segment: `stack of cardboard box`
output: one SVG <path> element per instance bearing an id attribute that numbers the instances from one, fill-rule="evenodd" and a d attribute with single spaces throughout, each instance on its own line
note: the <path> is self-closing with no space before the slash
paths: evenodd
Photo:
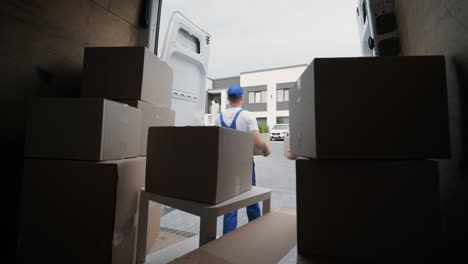
<path id="1" fill-rule="evenodd" d="M 292 154 L 306 159 L 296 160 L 298 235 L 298 252 L 303 255 L 369 262 L 411 262 L 432 261 L 440 256 L 440 228 L 438 161 L 428 160 L 450 158 L 446 80 L 444 58 L 440 56 L 419 57 L 341 58 L 315 59 L 302 75 L 291 92 L 290 111 L 291 132 L 290 145 Z"/>
<path id="2" fill-rule="evenodd" d="M 30 263 L 45 260 L 50 263 L 134 263 L 136 221 L 139 191 L 144 185 L 146 162 L 146 149 L 148 126 L 174 126 L 175 113 L 170 109 L 172 82 L 172 69 L 144 47 L 120 47 L 116 48 L 85 48 L 82 98 L 38 98 L 32 102 L 25 142 L 25 156 L 18 255 L 20 263 Z M 149 223 L 156 226 L 148 235 L 149 245 L 153 243 L 159 230 L 160 205 L 154 204 L 150 208 Z"/>
<path id="3" fill-rule="evenodd" d="M 148 128 L 154 126 L 174 126 L 175 122 L 175 112 L 171 110 L 171 97 L 173 78 L 173 72 L 169 65 L 156 57 L 152 52 L 145 48 L 141 47 L 116 47 L 112 48 L 87 48 L 85 51 L 83 87 L 81 93 L 82 97 L 103 97 L 118 101 L 140 109 L 142 113 L 140 155 L 146 156 L 146 144 L 148 136 Z"/>

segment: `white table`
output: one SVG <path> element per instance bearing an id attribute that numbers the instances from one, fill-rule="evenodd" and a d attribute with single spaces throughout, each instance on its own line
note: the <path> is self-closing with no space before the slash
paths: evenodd
<path id="1" fill-rule="evenodd" d="M 143 189 L 140 192 L 137 239 L 136 258 L 137 263 L 144 263 L 146 258 L 146 239 L 149 201 L 153 201 L 183 211 L 196 215 L 200 217 L 200 234 L 199 247 L 211 241 L 216 239 L 217 217 L 225 214 L 259 202 L 263 202 L 263 215 L 270 212 L 271 200 L 271 190 L 264 188 L 254 186 L 251 190 L 238 195 L 221 203 L 215 205 L 199 203 L 155 194 L 147 192 Z"/>

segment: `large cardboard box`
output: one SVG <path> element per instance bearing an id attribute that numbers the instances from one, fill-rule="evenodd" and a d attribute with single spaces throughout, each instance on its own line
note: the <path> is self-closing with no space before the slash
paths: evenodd
<path id="1" fill-rule="evenodd" d="M 398 161 L 340 160 L 296 160 L 298 235 L 298 252 L 305 256 L 322 256 L 371 263 L 419 263 L 429 260 L 436 260 L 441 251 L 440 246 L 440 234 L 441 230 L 439 202 L 438 163 L 434 161 L 422 160 Z"/>
<path id="2" fill-rule="evenodd" d="M 142 101 L 136 100 L 121 100 L 122 103 L 128 104 L 141 110 L 142 112 L 142 125 L 140 143 L 140 156 L 146 156 L 147 151 L 147 147 L 148 131 L 149 127 L 158 126 L 175 126 L 175 111 L 167 108 L 161 107 L 156 106 Z"/>
<path id="3" fill-rule="evenodd" d="M 424 57 L 372 57 L 350 58 L 320 58 L 313 61 L 291 89 L 290 112 L 291 153 L 304 157 L 330 159 L 410 159 L 433 158 L 450 158 L 446 77 L 444 56 L 426 56 Z"/>
<path id="4" fill-rule="evenodd" d="M 287 135 L 284 137 L 283 152 L 284 157 L 288 158 L 289 157 L 290 149 L 290 137 L 291 136 Z"/>
<path id="5" fill-rule="evenodd" d="M 150 201 L 149 204 L 148 213 L 147 234 L 146 252 L 147 256 L 149 254 L 151 249 L 154 245 L 159 235 L 160 228 L 161 210 L 161 205 L 157 203 Z"/>
<path id="6" fill-rule="evenodd" d="M 171 108 L 171 102 L 172 85 L 173 77 L 173 72 L 170 66 L 165 62 L 161 61 L 158 57 L 145 47 L 90 47 L 85 49 L 83 72 L 83 82 L 81 92 L 81 97 L 101 97 L 111 99 L 117 99 L 140 100 L 162 107 Z"/>
<path id="7" fill-rule="evenodd" d="M 27 125 L 24 154 L 28 157 L 98 161 L 135 157 L 139 156 L 140 152 L 141 118 L 141 111 L 128 105 L 104 99 L 92 98 L 37 98 L 32 103 Z"/>
<path id="8" fill-rule="evenodd" d="M 237 263 L 242 264 L 249 263 L 262 264 L 279 263 L 283 258 L 296 244 L 296 217 L 295 210 L 289 209 L 281 209 L 267 214 L 246 225 L 203 246 L 169 263 L 228 263 L 232 264 Z"/>
<path id="9" fill-rule="evenodd" d="M 260 134 L 262 138 L 271 150 L 271 146 L 270 137 L 268 133 L 264 133 Z M 253 155 L 256 156 L 254 155 L 260 156 L 264 154 L 262 150 L 258 148 L 254 145 Z"/>
<path id="10" fill-rule="evenodd" d="M 24 174 L 21 198 L 21 210 L 18 241 L 19 263 L 133 263 L 135 251 L 136 221 L 138 205 L 139 191 L 144 185 L 146 158 L 136 158 L 115 161 L 93 162 L 62 160 L 27 159 L 24 163 Z"/>
<path id="11" fill-rule="evenodd" d="M 180 199 L 210 204 L 216 204 L 226 200 L 251 189 L 253 160 L 252 156 L 253 140 L 252 133 L 217 127 L 151 127 L 149 131 L 147 159 L 148 158 L 145 189 L 149 192 Z"/>

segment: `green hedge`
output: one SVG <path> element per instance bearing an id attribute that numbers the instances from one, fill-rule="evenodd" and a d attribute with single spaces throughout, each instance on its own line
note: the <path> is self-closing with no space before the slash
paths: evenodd
<path id="1" fill-rule="evenodd" d="M 268 133 L 270 129 L 269 128 L 267 124 L 260 123 L 258 124 L 259 132 L 262 133 Z"/>

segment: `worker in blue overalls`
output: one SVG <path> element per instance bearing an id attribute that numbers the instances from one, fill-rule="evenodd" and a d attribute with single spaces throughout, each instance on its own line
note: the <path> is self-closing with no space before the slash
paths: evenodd
<path id="1" fill-rule="evenodd" d="M 218 115 L 215 121 L 215 125 L 227 128 L 235 129 L 252 133 L 254 137 L 254 145 L 263 151 L 264 156 L 268 156 L 270 153 L 269 147 L 260 135 L 256 118 L 251 112 L 246 111 L 241 108 L 243 103 L 243 90 L 240 85 L 234 85 L 229 88 L 227 92 L 230 108 Z M 237 210 L 224 215 L 223 234 L 229 233 L 237 228 Z M 259 204 L 257 203 L 247 207 L 247 214 L 249 222 L 261 216 Z M 256 186 L 255 171 L 255 163 L 253 163 L 252 172 L 252 185 Z"/>

